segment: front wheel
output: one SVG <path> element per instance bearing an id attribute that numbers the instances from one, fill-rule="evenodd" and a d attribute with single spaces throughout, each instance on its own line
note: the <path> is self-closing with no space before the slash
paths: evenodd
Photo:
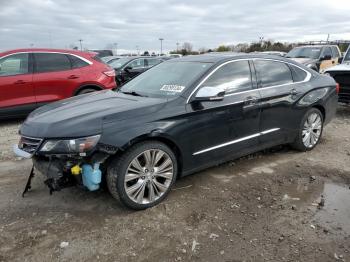
<path id="1" fill-rule="evenodd" d="M 175 155 L 171 149 L 165 144 L 155 141 L 148 141 L 134 145 L 121 156 L 111 163 L 107 173 L 107 183 L 109 190 L 113 197 L 118 198 L 128 207 L 133 209 L 140 210 L 148 208 L 158 204 L 167 196 L 176 178 L 177 172 L 177 160 Z"/>
<path id="2" fill-rule="evenodd" d="M 296 139 L 292 145 L 295 149 L 302 151 L 308 151 L 313 149 L 318 143 L 322 135 L 323 129 L 323 121 L 324 121 L 322 113 L 317 108 L 311 108 L 304 116 L 301 123 L 300 129 L 296 138 Z"/>

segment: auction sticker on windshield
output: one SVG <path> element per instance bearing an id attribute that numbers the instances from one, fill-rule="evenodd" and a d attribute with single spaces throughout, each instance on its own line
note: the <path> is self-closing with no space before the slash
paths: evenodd
<path id="1" fill-rule="evenodd" d="M 185 86 L 175 85 L 163 85 L 161 89 L 159 90 L 169 92 L 174 92 L 181 93 L 185 88 Z"/>

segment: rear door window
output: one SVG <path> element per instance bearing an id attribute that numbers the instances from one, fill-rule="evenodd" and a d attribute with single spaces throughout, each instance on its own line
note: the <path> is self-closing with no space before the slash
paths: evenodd
<path id="1" fill-rule="evenodd" d="M 254 62 L 255 68 L 256 68 L 259 80 L 259 87 L 267 87 L 293 83 L 293 80 L 291 70 L 290 70 L 288 65 L 282 62 L 263 60 L 255 60 Z"/>
<path id="2" fill-rule="evenodd" d="M 35 65 L 35 72 L 37 73 L 50 72 L 61 71 L 70 70 L 71 68 L 71 63 L 69 59 L 65 54 L 53 53 L 34 53 Z"/>
<path id="3" fill-rule="evenodd" d="M 28 74 L 29 72 L 29 54 L 27 53 L 19 53 L 21 54 L 16 54 L 5 57 L 0 59 L 0 76 L 10 76 L 24 74 Z"/>

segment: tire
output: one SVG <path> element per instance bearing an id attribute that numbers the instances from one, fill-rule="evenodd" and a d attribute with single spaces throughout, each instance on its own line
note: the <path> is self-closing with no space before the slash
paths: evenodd
<path id="1" fill-rule="evenodd" d="M 81 95 L 94 92 L 99 91 L 93 88 L 86 88 L 81 90 L 75 95 Z"/>
<path id="2" fill-rule="evenodd" d="M 173 151 L 166 144 L 156 141 L 146 141 L 134 145 L 123 154 L 112 160 L 108 168 L 107 175 L 107 185 L 110 192 L 115 199 L 120 199 L 123 204 L 128 207 L 135 210 L 142 210 L 156 205 L 166 198 L 172 187 L 176 179 L 178 168 L 177 159 Z M 151 164 L 147 165 L 146 155 L 151 160 L 156 161 L 154 165 Z M 152 161 L 147 162 L 151 163 Z"/>
<path id="3" fill-rule="evenodd" d="M 323 130 L 323 121 L 324 123 L 323 114 L 316 108 L 310 108 L 303 117 L 299 129 L 298 134 L 295 141 L 290 145 L 295 149 L 303 152 L 313 150 L 319 142 L 322 136 Z M 314 140 L 312 142 L 312 136 Z M 314 126 L 312 127 L 309 123 Z M 317 117 L 314 119 L 315 115 Z M 319 120 L 320 122 L 316 121 Z M 309 139 L 305 138 L 308 137 Z"/>

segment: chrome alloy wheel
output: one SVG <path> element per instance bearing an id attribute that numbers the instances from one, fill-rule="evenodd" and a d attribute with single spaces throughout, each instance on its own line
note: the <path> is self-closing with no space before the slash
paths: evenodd
<path id="1" fill-rule="evenodd" d="M 309 115 L 304 124 L 302 132 L 302 138 L 304 146 L 308 148 L 311 148 L 315 146 L 319 139 L 322 131 L 322 119 L 320 115 L 316 113 L 313 113 Z"/>
<path id="2" fill-rule="evenodd" d="M 174 175 L 174 165 L 169 155 L 165 152 L 159 149 L 151 149 L 143 152 L 136 157 L 130 162 L 125 175 L 124 186 L 126 193 L 131 200 L 139 204 L 148 204 L 153 202 L 160 198 L 169 189 Z"/>

